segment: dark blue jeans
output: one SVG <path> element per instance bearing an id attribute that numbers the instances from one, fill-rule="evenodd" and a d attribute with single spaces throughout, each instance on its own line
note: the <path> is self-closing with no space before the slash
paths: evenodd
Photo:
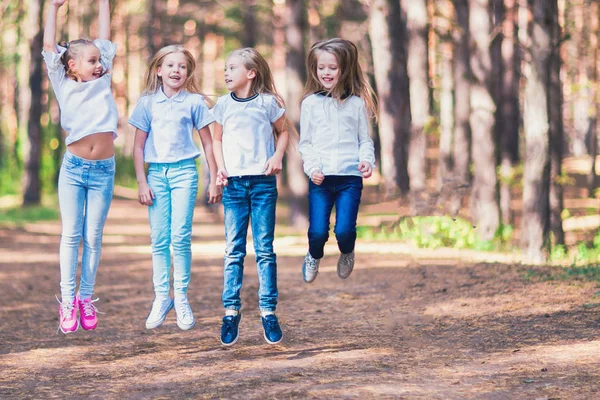
<path id="1" fill-rule="evenodd" d="M 223 189 L 223 197 L 226 243 L 226 250 L 224 262 L 224 287 L 222 297 L 224 308 L 237 310 L 241 308 L 240 292 L 242 285 L 247 232 L 248 226 L 251 221 L 253 243 L 255 249 L 259 283 L 259 307 L 261 311 L 275 311 L 278 297 L 276 256 L 273 249 L 276 203 L 278 194 L 277 189 L 276 176 L 253 176 L 230 177 L 228 185 Z"/>
<path id="2" fill-rule="evenodd" d="M 316 185 L 311 181 L 309 185 L 309 228 L 308 233 L 309 251 L 313 258 L 318 259 L 322 258 L 324 254 L 324 246 L 329 236 L 329 224 L 331 212 L 334 205 L 336 209 L 336 220 L 334 230 L 340 251 L 345 254 L 350 253 L 354 250 L 356 238 L 356 223 L 363 185 L 362 177 L 354 176 L 326 176 L 321 185 Z"/>

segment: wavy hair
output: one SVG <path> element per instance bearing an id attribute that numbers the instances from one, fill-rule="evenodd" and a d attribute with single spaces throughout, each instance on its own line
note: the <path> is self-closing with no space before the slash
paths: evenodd
<path id="1" fill-rule="evenodd" d="M 68 42 L 64 41 L 59 43 L 59 46 L 66 48 L 66 50 L 61 57 L 61 61 L 64 67 L 67 77 L 76 81 L 81 82 L 81 78 L 79 74 L 74 70 L 70 68 L 68 64 L 70 60 L 74 60 L 81 55 L 80 53 L 82 49 L 88 46 L 92 46 L 96 47 L 93 41 L 89 39 L 83 38 L 82 39 L 78 39 Z M 102 75 L 106 74 L 108 71 L 103 70 Z"/>
<path id="2" fill-rule="evenodd" d="M 308 77 L 304 89 L 302 100 L 308 96 L 319 91 L 327 91 L 336 101 L 343 102 L 348 97 L 352 95 L 360 97 L 365 103 L 369 116 L 377 120 L 378 102 L 377 96 L 365 76 L 358 60 L 358 50 L 356 46 L 353 42 L 339 38 L 332 38 L 334 39 L 323 40 L 313 44 L 307 56 L 306 65 Z M 339 77 L 336 85 L 328 91 L 322 86 L 319 80 L 317 71 L 318 61 L 318 56 L 324 52 L 329 53 L 336 57 L 339 68 Z"/>

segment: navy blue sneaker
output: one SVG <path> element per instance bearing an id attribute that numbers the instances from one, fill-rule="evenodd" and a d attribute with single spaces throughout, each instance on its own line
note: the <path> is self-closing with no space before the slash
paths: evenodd
<path id="1" fill-rule="evenodd" d="M 228 346 L 235 344 L 238 339 L 239 328 L 239 324 L 242 316 L 240 311 L 237 315 L 227 315 L 223 317 L 221 331 L 220 340 L 223 345 Z"/>
<path id="2" fill-rule="evenodd" d="M 278 343 L 282 340 L 283 334 L 276 315 L 273 314 L 269 314 L 262 318 L 261 316 L 264 333 L 264 337 L 268 344 L 274 344 Z"/>

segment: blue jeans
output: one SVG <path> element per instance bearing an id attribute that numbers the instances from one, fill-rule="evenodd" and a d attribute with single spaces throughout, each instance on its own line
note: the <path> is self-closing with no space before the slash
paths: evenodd
<path id="1" fill-rule="evenodd" d="M 60 283 L 62 300 L 70 302 L 74 299 L 76 284 L 76 275 L 78 264 L 78 252 L 80 244 L 83 237 L 82 270 L 79 291 L 80 297 L 84 299 L 91 298 L 94 291 L 96 276 L 101 254 L 103 230 L 112 199 L 114 185 L 115 163 L 114 157 L 102 160 L 88 160 L 75 156 L 67 150 L 64 155 L 59 175 L 58 186 L 58 195 L 62 226 L 59 257 L 60 261 L 61 282 Z"/>
<path id="2" fill-rule="evenodd" d="M 244 258 L 246 254 L 246 240 L 248 225 L 251 220 L 252 236 L 255 250 L 259 284 L 258 296 L 260 311 L 275 311 L 278 297 L 276 256 L 273 250 L 277 194 L 276 176 L 252 176 L 230 177 L 228 186 L 224 188 L 222 201 L 224 206 L 226 249 L 224 261 L 224 287 L 222 297 L 223 304 L 226 309 L 240 310 L 241 306 L 240 292 L 242 285 L 244 263 Z"/>
<path id="3" fill-rule="evenodd" d="M 332 209 L 335 203 L 336 213 L 336 220 L 334 230 L 340 252 L 346 254 L 350 253 L 354 250 L 356 238 L 356 224 L 363 185 L 362 178 L 357 176 L 326 176 L 321 185 L 316 185 L 311 181 L 309 185 L 309 228 L 308 232 L 309 250 L 312 257 L 316 259 L 322 258 L 324 254 L 324 248 L 329 236 L 329 222 Z"/>
<path id="4" fill-rule="evenodd" d="M 198 174 L 195 159 L 188 159 L 173 163 L 150 163 L 148 170 L 148 184 L 154 194 L 153 204 L 148 208 L 151 231 L 151 238 L 154 291 L 156 295 L 166 296 L 170 293 L 171 244 L 173 248 L 174 294 L 186 294 L 189 285 L 191 269 L 191 246 L 192 224 L 195 202 L 198 190 Z"/>

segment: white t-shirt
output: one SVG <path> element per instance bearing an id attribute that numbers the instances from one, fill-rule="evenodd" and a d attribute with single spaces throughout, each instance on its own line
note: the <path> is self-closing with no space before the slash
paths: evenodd
<path id="1" fill-rule="evenodd" d="M 344 175 L 363 176 L 358 169 L 359 162 L 366 161 L 375 167 L 374 145 L 369 133 L 368 119 L 364 101 L 360 97 L 351 96 L 341 103 L 323 94 L 317 93 L 307 97 L 302 101 L 301 108 L 300 135 L 299 150 L 302 155 L 304 171 L 310 178 L 315 171 L 319 170 L 325 175 Z"/>
<path id="2" fill-rule="evenodd" d="M 214 119 L 208 109 L 202 95 L 187 92 L 182 90 L 170 98 L 165 95 L 162 86 L 155 94 L 141 96 L 129 120 L 129 124 L 148 134 L 144 149 L 144 162 L 149 163 L 171 163 L 200 156 L 200 152 L 193 139 L 193 128 L 199 130 L 212 123 Z"/>
<path id="3" fill-rule="evenodd" d="M 273 125 L 286 111 L 278 105 L 275 97 L 267 94 L 257 94 L 245 99 L 238 99 L 232 92 L 219 98 L 216 105 L 211 110 L 216 122 L 223 126 L 222 146 L 225 168 L 229 176 L 264 175 L 265 164 L 275 151 L 275 139 Z"/>
<path id="4" fill-rule="evenodd" d="M 57 45 L 58 53 L 41 51 L 48 70 L 48 75 L 61 110 L 61 126 L 68 134 L 66 141 L 68 145 L 92 134 L 103 132 L 112 132 L 115 139 L 117 135 L 118 115 L 116 104 L 111 89 L 111 76 L 110 72 L 117 45 L 107 40 L 98 39 L 93 42 L 100 50 L 103 71 L 110 71 L 99 78 L 88 82 L 78 82 L 67 77 L 61 58 L 66 49 Z"/>

